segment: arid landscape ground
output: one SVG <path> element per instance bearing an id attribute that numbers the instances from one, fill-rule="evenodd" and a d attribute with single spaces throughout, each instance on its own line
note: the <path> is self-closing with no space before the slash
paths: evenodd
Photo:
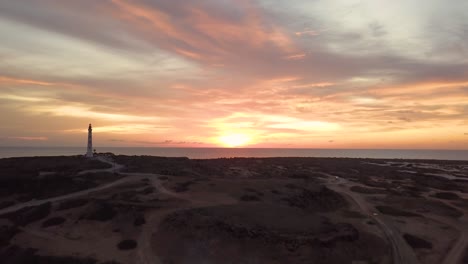
<path id="1" fill-rule="evenodd" d="M 0 159 L 0 263 L 15 263 L 168 263 L 263 263 L 443 263 L 447 264 L 468 263 L 468 161 L 393 160 L 328 158 L 242 158 L 198 160 L 144 156 L 124 156 L 103 155 L 94 159 L 79 157 L 45 157 Z"/>

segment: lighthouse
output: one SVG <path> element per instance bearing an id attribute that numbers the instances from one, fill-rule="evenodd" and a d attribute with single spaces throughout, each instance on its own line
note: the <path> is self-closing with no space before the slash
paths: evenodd
<path id="1" fill-rule="evenodd" d="M 88 137 L 87 150 L 86 157 L 90 158 L 93 157 L 92 144 L 92 126 L 93 125 L 89 124 L 88 131 Z"/>

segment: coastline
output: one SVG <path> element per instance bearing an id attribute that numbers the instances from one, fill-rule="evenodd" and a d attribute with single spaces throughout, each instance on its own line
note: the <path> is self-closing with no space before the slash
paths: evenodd
<path id="1" fill-rule="evenodd" d="M 97 147 L 98 152 L 109 152 L 122 155 L 143 155 L 156 156 L 179 157 L 186 157 L 194 159 L 207 159 L 220 158 L 243 157 L 263 158 L 272 157 L 306 157 L 349 158 L 399 159 L 416 159 L 439 160 L 468 160 L 468 150 L 459 150 L 403 149 L 304 149 L 296 148 L 292 149 L 282 148 L 275 149 L 269 148 L 178 148 L 156 147 Z M 85 153 L 86 149 L 82 147 L 0 147 L 0 158 L 36 156 L 62 156 L 81 155 Z"/>

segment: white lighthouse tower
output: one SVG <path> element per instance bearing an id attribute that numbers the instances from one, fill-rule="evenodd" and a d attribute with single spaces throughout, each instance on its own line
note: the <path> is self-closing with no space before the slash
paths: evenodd
<path id="1" fill-rule="evenodd" d="M 92 148 L 93 150 L 92 143 L 92 126 L 93 125 L 89 124 L 88 131 L 88 137 L 87 150 L 86 157 L 90 158 L 93 157 L 93 152 Z"/>

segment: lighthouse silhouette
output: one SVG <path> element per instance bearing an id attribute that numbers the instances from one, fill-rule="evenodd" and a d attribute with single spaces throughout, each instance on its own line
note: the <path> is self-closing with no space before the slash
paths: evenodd
<path id="1" fill-rule="evenodd" d="M 88 131 L 88 137 L 87 150 L 86 157 L 90 158 L 93 157 L 92 144 L 92 126 L 93 125 L 89 124 Z"/>

